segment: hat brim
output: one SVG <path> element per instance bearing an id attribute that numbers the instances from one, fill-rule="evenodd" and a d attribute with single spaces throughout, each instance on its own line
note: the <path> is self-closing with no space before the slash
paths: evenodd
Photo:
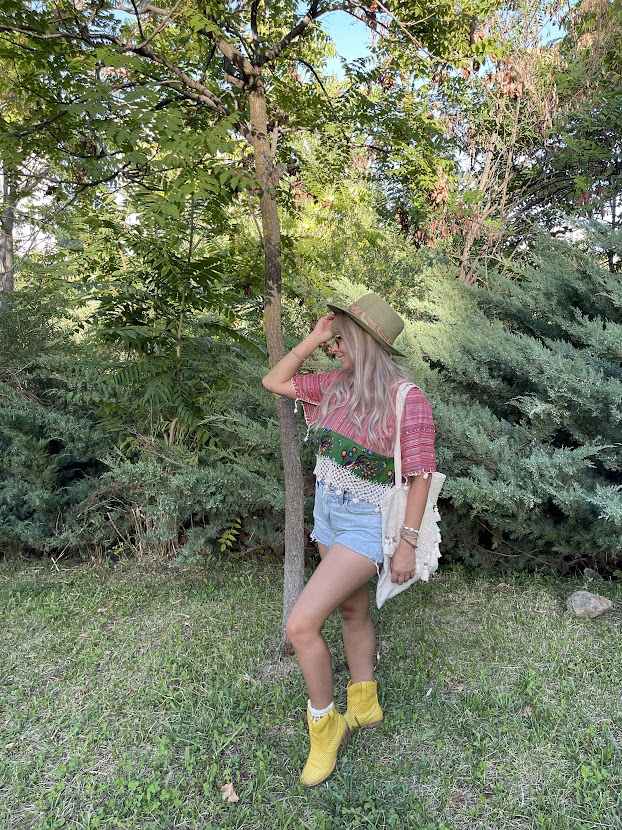
<path id="1" fill-rule="evenodd" d="M 327 303 L 329 310 L 337 313 L 341 313 L 346 315 L 371 336 L 383 349 L 396 356 L 404 357 L 405 355 L 393 346 L 389 344 L 376 332 L 364 322 L 362 321 L 347 308 L 335 304 Z"/>

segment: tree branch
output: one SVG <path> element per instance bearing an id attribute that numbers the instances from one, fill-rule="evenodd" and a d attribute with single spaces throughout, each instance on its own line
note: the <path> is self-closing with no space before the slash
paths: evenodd
<path id="1" fill-rule="evenodd" d="M 3 40 L 11 45 L 15 49 L 20 49 L 20 50 L 36 54 L 37 50 L 32 47 L 27 46 L 23 43 L 17 42 L 5 36 L 2 40 Z"/>
<path id="2" fill-rule="evenodd" d="M 228 41 L 223 38 L 217 39 L 217 46 L 226 59 L 230 61 L 242 74 L 245 81 L 248 81 L 257 74 L 257 69 L 245 56 Z"/>
<path id="3" fill-rule="evenodd" d="M 139 46 L 139 48 L 147 46 L 174 18 L 175 13 L 181 4 L 182 0 L 177 0 L 174 6 L 171 10 L 170 13 L 166 15 L 153 32 L 145 39 L 142 29 L 139 17 L 137 17 L 137 21 L 143 42 Z"/>
<path id="4" fill-rule="evenodd" d="M 23 27 L 11 25 L 0 24 L 0 33 L 19 33 L 33 38 L 37 40 L 43 40 L 66 39 L 75 37 L 87 42 L 102 40 L 115 44 L 117 39 L 113 36 L 103 32 L 90 33 L 88 38 L 60 30 L 56 30 L 51 32 L 43 32 L 31 27 Z"/>
<path id="5" fill-rule="evenodd" d="M 69 110 L 63 109 L 43 121 L 34 124 L 26 129 L 10 132 L 8 134 L 16 138 L 22 138 L 37 132 L 49 126 L 57 120 L 65 116 Z"/>
<path id="6" fill-rule="evenodd" d="M 194 92 L 186 94 L 186 90 L 176 89 L 187 97 L 192 97 L 193 100 L 199 100 L 218 112 L 222 115 L 229 115 L 230 111 L 221 100 L 204 85 L 195 80 L 165 58 L 157 54 L 148 46 L 143 45 L 137 46 L 126 45 L 121 47 L 123 52 L 132 52 L 148 59 L 165 67 L 170 71 L 187 87 Z"/>
<path id="7" fill-rule="evenodd" d="M 261 56 L 258 61 L 258 66 L 262 66 L 278 57 L 281 53 L 289 44 L 303 33 L 307 27 L 323 14 L 333 9 L 329 7 L 319 10 L 319 0 L 313 0 L 306 15 L 300 19 L 291 31 L 286 35 L 273 47 Z"/>
<path id="8" fill-rule="evenodd" d="M 375 0 L 376 4 L 387 14 L 404 33 L 419 50 L 423 51 L 430 60 L 436 62 L 445 62 L 445 60 L 433 54 L 416 38 L 412 34 L 404 24 L 400 22 L 394 14 L 379 0 Z"/>
<path id="9" fill-rule="evenodd" d="M 133 7 L 137 22 L 139 33 L 144 42 L 145 37 L 140 19 L 140 15 L 136 5 L 135 0 L 131 0 L 132 7 Z"/>
<path id="10" fill-rule="evenodd" d="M 159 81 L 160 85 L 171 89 L 179 94 L 181 98 L 210 106 L 209 100 L 199 93 L 192 92 L 176 82 L 172 81 Z M 250 127 L 241 119 L 236 119 L 234 126 L 246 139 L 250 134 Z M 219 113 L 225 118 L 233 113 L 228 110 Z"/>
<path id="11" fill-rule="evenodd" d="M 215 54 L 217 46 L 213 42 L 211 52 L 206 62 L 202 73 L 201 74 L 201 83 L 205 83 L 207 76 L 207 70 L 211 64 Z"/>
<path id="12" fill-rule="evenodd" d="M 288 57 L 287 59 L 305 66 L 314 77 L 320 87 L 335 118 L 336 122 L 340 129 L 348 147 L 351 143 L 340 122 L 330 97 L 321 79 L 312 65 L 302 58 L 298 58 Z"/>
<path id="13" fill-rule="evenodd" d="M 258 63 L 260 56 L 260 46 L 257 23 L 257 16 L 259 4 L 259 0 L 253 0 L 251 7 L 251 29 L 253 45 L 253 58 L 255 63 Z"/>
<path id="14" fill-rule="evenodd" d="M 133 8 L 129 7 L 123 3 L 119 2 L 112 5 L 112 9 L 118 11 L 128 14 L 132 14 L 133 10 L 138 15 L 152 14 L 157 15 L 168 15 L 172 12 L 168 9 L 160 8 L 148 3 L 144 5 L 139 9 L 137 9 L 133 0 L 130 0 Z"/>

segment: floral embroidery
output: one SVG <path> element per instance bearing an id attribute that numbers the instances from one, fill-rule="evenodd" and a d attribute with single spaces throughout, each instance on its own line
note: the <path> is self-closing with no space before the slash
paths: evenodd
<path id="1" fill-rule="evenodd" d="M 353 444 L 351 440 L 327 428 L 321 428 L 316 434 L 314 440 L 318 450 L 318 457 L 323 457 L 329 459 L 339 466 L 353 474 L 367 481 L 382 484 L 392 483 L 394 474 L 393 465 L 393 458 L 378 454 L 366 448 Z"/>

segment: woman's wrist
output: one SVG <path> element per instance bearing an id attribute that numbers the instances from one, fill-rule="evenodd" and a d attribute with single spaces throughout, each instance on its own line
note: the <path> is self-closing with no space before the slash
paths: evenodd
<path id="1" fill-rule="evenodd" d="M 417 544 L 419 534 L 419 530 L 408 526 L 405 523 L 400 530 L 400 538 L 404 541 L 408 543 L 411 547 L 415 548 Z"/>
<path id="2" fill-rule="evenodd" d="M 323 341 L 318 341 L 310 336 L 308 336 L 296 346 L 290 350 L 290 354 L 293 354 L 300 362 L 304 362 L 307 358 L 311 356 L 316 349 L 321 345 Z"/>
<path id="3" fill-rule="evenodd" d="M 289 354 L 293 355 L 299 362 L 303 362 L 312 354 L 316 347 L 310 347 L 310 345 L 304 340 L 292 349 L 290 350 Z"/>

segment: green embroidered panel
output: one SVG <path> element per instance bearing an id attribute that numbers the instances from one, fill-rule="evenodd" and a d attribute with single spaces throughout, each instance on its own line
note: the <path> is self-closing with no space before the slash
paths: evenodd
<path id="1" fill-rule="evenodd" d="M 394 476 L 394 459 L 374 452 L 353 442 L 353 441 L 328 428 L 321 428 L 313 434 L 313 439 L 317 448 L 318 456 L 329 459 L 353 474 L 367 481 L 383 485 L 392 484 Z"/>

